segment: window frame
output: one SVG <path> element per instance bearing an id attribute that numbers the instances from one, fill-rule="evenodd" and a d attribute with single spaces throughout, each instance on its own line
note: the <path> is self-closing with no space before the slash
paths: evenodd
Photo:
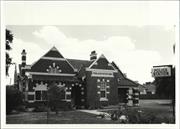
<path id="1" fill-rule="evenodd" d="M 47 95 L 47 90 L 37 90 L 35 91 L 34 100 L 37 101 L 47 101 L 47 96 L 46 99 L 43 99 L 43 92 L 46 92 Z M 37 96 L 36 92 L 40 92 L 40 99 L 36 99 L 36 95 Z"/>
<path id="2" fill-rule="evenodd" d="M 109 81 L 105 80 L 105 79 L 103 79 L 101 80 L 99 79 L 97 80 L 97 85 L 101 87 L 99 87 L 99 92 L 100 92 L 100 101 L 108 101 L 108 98 L 107 98 L 107 86 L 109 86 Z M 104 95 L 102 96 L 102 90 L 104 92 Z M 104 97 L 103 97 L 104 96 Z"/>

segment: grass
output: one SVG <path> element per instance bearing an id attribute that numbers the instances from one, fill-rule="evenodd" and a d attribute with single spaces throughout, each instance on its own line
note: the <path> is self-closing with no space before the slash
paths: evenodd
<path id="1" fill-rule="evenodd" d="M 78 111 L 62 111 L 64 112 L 59 112 L 57 116 L 55 113 L 56 112 L 50 112 L 49 116 L 49 120 L 48 123 L 51 124 L 104 124 L 102 123 L 111 124 L 115 124 L 119 122 L 115 121 L 110 121 L 102 119 L 96 118 L 96 115 L 91 114 Z M 46 124 L 47 122 L 47 113 L 45 112 L 24 112 L 24 113 L 9 115 L 7 115 L 7 119 L 6 123 L 9 124 Z"/>
<path id="2" fill-rule="evenodd" d="M 148 123 L 154 124 L 167 123 L 174 123 L 173 121 L 172 108 L 167 104 L 159 104 L 151 102 L 143 101 L 146 103 L 140 103 L 140 107 L 129 107 L 127 113 L 129 117 L 130 118 L 129 123 L 141 123 L 139 124 Z M 50 112 L 49 117 L 48 123 L 51 124 L 119 124 L 119 122 L 117 121 L 108 120 L 97 118 L 96 115 L 91 114 L 74 110 L 72 111 L 59 111 L 58 115 L 55 114 L 55 112 Z M 22 112 L 18 114 L 7 115 L 6 118 L 6 123 L 9 124 L 46 124 L 47 122 L 47 113 L 45 112 Z M 116 109 L 104 109 L 104 112 L 109 112 Z M 141 115 L 139 118 L 137 111 L 142 110 Z"/>

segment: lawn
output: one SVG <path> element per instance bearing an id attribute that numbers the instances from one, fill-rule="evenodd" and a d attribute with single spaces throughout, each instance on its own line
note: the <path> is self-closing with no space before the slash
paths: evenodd
<path id="1" fill-rule="evenodd" d="M 165 123 L 174 124 L 174 119 L 173 114 L 172 107 L 169 100 L 140 100 L 140 106 L 138 107 L 127 107 L 127 108 L 124 112 L 129 118 L 129 123 L 143 124 L 146 123 L 156 124 Z M 116 108 L 106 109 L 101 109 L 98 111 L 108 112 L 110 113 L 114 111 L 114 110 L 118 111 L 118 110 L 117 106 Z"/>
<path id="2" fill-rule="evenodd" d="M 127 108 L 130 121 L 128 122 L 131 123 L 155 123 L 153 124 L 162 123 L 173 123 L 173 120 L 172 109 L 170 105 L 166 103 L 160 103 L 163 101 L 154 101 L 142 100 L 144 101 L 140 101 L 140 106 L 138 107 L 131 107 Z M 81 112 L 77 110 L 72 110 L 74 111 L 59 111 L 58 115 L 55 114 L 55 112 L 50 112 L 48 122 L 50 124 L 119 124 L 119 122 L 117 121 L 108 120 L 99 118 L 98 119 L 96 115 L 84 112 Z M 20 112 L 22 113 L 7 115 L 6 119 L 6 123 L 9 124 L 46 124 L 47 122 L 47 113 L 45 112 Z M 110 112 L 117 109 L 113 108 L 106 108 L 108 109 L 98 110 L 101 111 L 106 112 Z M 141 112 L 140 114 L 136 113 L 139 109 Z M 151 120 L 151 122 L 148 121 Z"/>
<path id="3" fill-rule="evenodd" d="M 55 112 L 50 112 L 49 117 L 48 123 L 51 124 L 104 124 L 102 123 L 110 124 L 114 124 L 119 122 L 115 121 L 110 121 L 103 119 L 96 118 L 96 115 L 91 114 L 78 111 L 59 111 L 58 115 L 55 114 Z M 9 124 L 46 124 L 47 122 L 47 113 L 45 112 L 24 112 L 24 113 L 9 115 L 7 115 L 7 119 L 6 123 Z"/>

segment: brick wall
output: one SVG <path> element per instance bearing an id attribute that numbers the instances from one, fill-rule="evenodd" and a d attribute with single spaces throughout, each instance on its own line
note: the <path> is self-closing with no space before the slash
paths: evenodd
<path id="1" fill-rule="evenodd" d="M 99 77 L 91 77 L 91 71 L 89 71 L 86 73 L 87 77 L 87 81 L 86 79 L 87 83 L 87 106 L 94 108 L 99 108 L 97 107 L 108 105 L 113 105 L 118 104 L 118 96 L 117 81 L 114 80 L 114 78 L 108 77 L 110 78 L 106 77 L 107 78 Z M 98 79 L 102 81 L 103 78 L 105 82 L 106 81 L 109 80 L 109 83 L 108 84 L 109 88 L 106 88 L 107 97 L 108 101 L 100 101 L 100 94 L 97 93 L 101 90 L 96 86 L 98 85 L 97 81 Z M 116 75 L 115 76 L 116 78 Z"/>

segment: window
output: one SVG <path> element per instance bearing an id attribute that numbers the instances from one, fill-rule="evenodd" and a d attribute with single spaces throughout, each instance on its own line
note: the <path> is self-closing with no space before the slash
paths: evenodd
<path id="1" fill-rule="evenodd" d="M 60 98 L 61 100 L 66 99 L 66 93 L 65 95 L 66 89 L 62 90 L 61 90 L 60 94 Z"/>
<path id="2" fill-rule="evenodd" d="M 42 100 L 47 100 L 47 91 L 42 91 Z"/>
<path id="3" fill-rule="evenodd" d="M 36 100 L 41 100 L 41 91 L 37 91 L 35 92 L 36 98 Z"/>
<path id="4" fill-rule="evenodd" d="M 36 100 L 40 101 L 44 101 L 47 100 L 47 91 L 37 91 L 36 90 L 35 95 Z"/>
<path id="5" fill-rule="evenodd" d="M 28 100 L 34 100 L 34 95 L 28 95 Z"/>
<path id="6" fill-rule="evenodd" d="M 106 82 L 101 82 L 100 88 L 101 90 L 105 90 L 106 88 Z"/>
<path id="7" fill-rule="evenodd" d="M 110 84 L 110 80 L 106 79 L 102 78 L 104 79 L 97 79 L 97 90 L 98 88 L 97 95 L 98 93 L 100 97 L 100 101 L 108 101 L 107 94 L 111 93 L 109 92 Z"/>
<path id="8" fill-rule="evenodd" d="M 104 80 L 100 82 L 100 97 L 103 98 L 107 98 L 106 90 L 107 82 Z"/>
<path id="9" fill-rule="evenodd" d="M 106 98 L 106 91 L 102 90 L 104 91 L 100 91 L 101 98 Z"/>

